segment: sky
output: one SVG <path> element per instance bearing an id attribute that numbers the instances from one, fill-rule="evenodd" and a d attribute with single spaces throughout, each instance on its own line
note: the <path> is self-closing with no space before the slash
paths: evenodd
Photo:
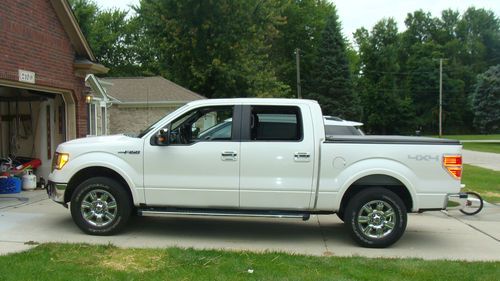
<path id="1" fill-rule="evenodd" d="M 336 5 L 340 20 L 342 21 L 343 32 L 346 37 L 352 41 L 352 34 L 357 28 L 364 27 L 370 30 L 376 22 L 383 18 L 393 17 L 397 22 L 400 31 L 405 30 L 404 21 L 406 14 L 421 9 L 427 12 L 431 12 L 433 16 L 439 16 L 441 11 L 449 8 L 463 12 L 469 7 L 484 8 L 491 10 L 500 18 L 500 0 L 331 0 Z M 103 8 L 112 8 L 114 7 L 127 10 L 130 5 L 138 5 L 139 0 L 95 0 Z"/>

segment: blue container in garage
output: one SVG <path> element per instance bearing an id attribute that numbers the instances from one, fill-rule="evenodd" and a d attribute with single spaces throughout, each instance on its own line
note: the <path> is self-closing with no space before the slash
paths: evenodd
<path id="1" fill-rule="evenodd" d="M 21 180 L 15 177 L 9 177 L 5 178 L 0 178 L 0 194 L 5 194 L 20 193 L 21 191 Z"/>

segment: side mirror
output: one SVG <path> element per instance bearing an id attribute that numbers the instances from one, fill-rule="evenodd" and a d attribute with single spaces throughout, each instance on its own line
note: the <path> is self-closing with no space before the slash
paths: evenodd
<path id="1" fill-rule="evenodd" d="M 170 132 L 168 128 L 163 128 L 158 131 L 158 133 L 154 134 L 151 139 L 150 142 L 151 145 L 158 146 L 168 146 L 170 142 L 169 136 L 169 132 Z"/>

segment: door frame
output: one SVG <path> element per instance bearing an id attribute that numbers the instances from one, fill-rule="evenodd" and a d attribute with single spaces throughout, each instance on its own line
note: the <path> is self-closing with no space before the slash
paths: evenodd
<path id="1" fill-rule="evenodd" d="M 165 118 L 147 134 L 143 137 L 144 145 L 144 161 L 147 161 L 146 153 L 149 149 L 146 147 L 151 146 L 151 140 L 158 131 L 168 125 L 181 116 L 186 113 L 200 108 L 209 107 L 233 107 L 232 124 L 232 136 L 230 140 L 206 141 L 201 141 L 189 144 L 175 144 L 166 146 L 167 149 L 170 146 L 176 148 L 182 147 L 188 149 L 191 147 L 204 143 L 230 143 L 239 147 L 241 140 L 242 109 L 244 107 L 239 103 L 229 103 L 227 104 L 201 104 L 190 107 L 169 118 Z M 235 205 L 227 206 L 216 206 L 220 208 L 239 208 L 239 177 L 240 153 L 238 147 L 237 160 L 236 164 L 237 166 L 237 184 L 234 189 L 237 193 L 237 201 Z M 158 204 L 148 202 L 148 196 L 146 191 L 151 187 L 146 186 L 145 174 L 143 178 L 144 195 L 145 201 L 148 206 L 163 206 Z M 191 208 L 208 207 L 206 206 L 196 206 L 176 205 L 166 204 L 170 207 L 187 207 Z M 146 165 L 144 163 L 144 169 L 146 169 Z M 168 188 L 164 190 L 168 193 Z M 189 192 L 190 188 L 185 190 Z"/>
<path id="2" fill-rule="evenodd" d="M 33 85 L 15 81 L 0 79 L 0 86 L 2 86 L 21 89 L 32 90 L 57 94 L 61 96 L 65 106 L 65 125 L 66 141 L 76 138 L 77 133 L 76 126 L 76 103 L 72 91 L 68 90 L 45 86 L 38 85 L 34 84 Z"/>

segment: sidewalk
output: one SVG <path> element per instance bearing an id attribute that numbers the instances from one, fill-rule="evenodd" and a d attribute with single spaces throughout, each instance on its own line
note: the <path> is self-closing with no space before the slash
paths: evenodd
<path id="1" fill-rule="evenodd" d="M 496 171 L 500 171 L 500 154 L 474 151 L 464 149 L 462 152 L 463 158 L 464 163 L 489 169 Z"/>

